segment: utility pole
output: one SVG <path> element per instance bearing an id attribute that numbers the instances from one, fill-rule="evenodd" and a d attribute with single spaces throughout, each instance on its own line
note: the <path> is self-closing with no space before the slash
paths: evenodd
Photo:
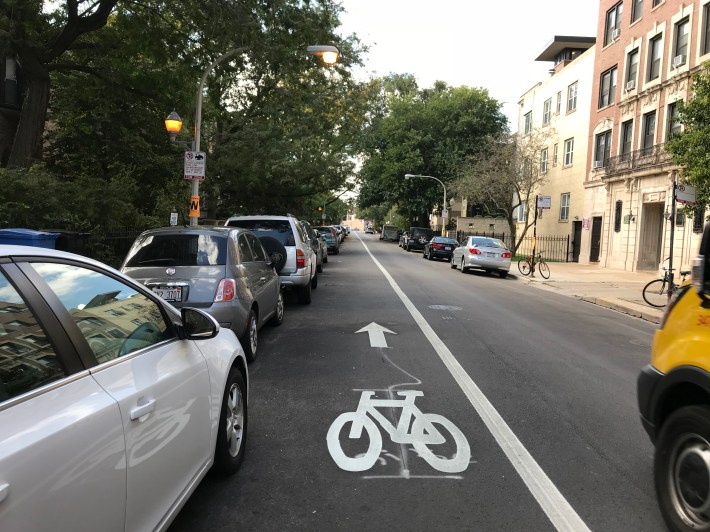
<path id="1" fill-rule="evenodd" d="M 531 268 L 530 277 L 534 277 L 535 271 L 536 259 L 535 261 L 536 247 L 536 226 L 538 214 L 538 196 L 536 193 L 535 200 L 535 209 L 533 231 L 533 244 L 531 264 Z"/>
<path id="2" fill-rule="evenodd" d="M 676 185 L 677 171 L 672 171 L 672 197 L 671 208 L 670 241 L 669 259 L 668 270 L 669 288 L 667 292 L 669 301 L 673 294 L 672 288 L 674 285 L 673 259 L 674 237 L 674 232 L 676 217 Z"/>

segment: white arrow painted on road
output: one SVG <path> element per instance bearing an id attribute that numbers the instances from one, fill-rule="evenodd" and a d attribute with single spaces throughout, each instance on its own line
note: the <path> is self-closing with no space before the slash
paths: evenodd
<path id="1" fill-rule="evenodd" d="M 376 323 L 373 322 L 355 333 L 368 332 L 371 345 L 371 347 L 388 348 L 388 346 L 384 334 L 386 332 L 392 334 L 398 334 Z"/>

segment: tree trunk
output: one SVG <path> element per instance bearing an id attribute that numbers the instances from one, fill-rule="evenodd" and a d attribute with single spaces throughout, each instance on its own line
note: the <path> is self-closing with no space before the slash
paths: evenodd
<path id="1" fill-rule="evenodd" d="M 0 167 L 6 166 L 9 158 L 18 123 L 20 113 L 17 111 L 5 108 L 6 109 L 0 108 Z"/>
<path id="2" fill-rule="evenodd" d="M 24 100 L 20 117 L 8 163 L 8 167 L 28 167 L 34 162 L 41 159 L 42 149 L 42 143 L 50 91 L 50 80 L 48 72 L 44 70 L 36 75 L 27 75 L 27 90 Z"/>

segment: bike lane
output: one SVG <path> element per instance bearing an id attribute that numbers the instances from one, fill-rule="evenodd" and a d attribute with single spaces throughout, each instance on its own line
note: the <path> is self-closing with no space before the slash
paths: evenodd
<path id="1" fill-rule="evenodd" d="M 450 530 L 455 529 L 502 530 L 584 530 L 584 524 L 555 497 L 554 490 L 543 484 L 536 494 L 529 484 L 542 481 L 535 475 L 523 482 L 519 468 L 534 468 L 510 434 L 506 434 L 493 409 L 446 353 L 445 339 L 436 338 L 397 287 L 360 243 L 351 235 L 339 256 L 330 256 L 310 307 L 296 306 L 290 298 L 284 323 L 277 329 L 262 329 L 259 359 L 250 366 L 251 386 L 249 432 L 246 462 L 238 475 L 229 481 L 201 485 L 174 524 L 172 530 L 219 529 L 364 529 Z M 368 242 L 380 246 L 378 253 L 403 253 L 395 244 Z"/>

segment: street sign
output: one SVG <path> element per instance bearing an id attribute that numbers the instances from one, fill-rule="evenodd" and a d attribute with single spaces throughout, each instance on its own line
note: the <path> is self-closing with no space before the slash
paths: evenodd
<path id="1" fill-rule="evenodd" d="M 173 211 L 170 215 L 170 226 L 175 226 L 177 225 L 178 217 L 178 213 L 174 212 Z"/>
<path id="2" fill-rule="evenodd" d="M 551 207 L 551 196 L 538 196 L 537 203 L 537 208 L 540 209 L 550 209 Z"/>
<path id="3" fill-rule="evenodd" d="M 449 211 L 446 209 L 445 208 L 442 212 L 442 218 L 446 219 L 447 218 L 448 218 Z"/>
<path id="4" fill-rule="evenodd" d="M 689 185 L 681 184 L 676 184 L 676 199 L 679 203 L 690 204 L 695 204 L 695 188 Z"/>
<path id="5" fill-rule="evenodd" d="M 200 214 L 200 197 L 196 195 L 192 195 L 190 204 L 189 217 L 195 217 L 199 218 Z"/>
<path id="6" fill-rule="evenodd" d="M 205 168 L 206 156 L 205 152 L 186 151 L 184 161 L 184 179 L 190 179 L 205 180 Z"/>

